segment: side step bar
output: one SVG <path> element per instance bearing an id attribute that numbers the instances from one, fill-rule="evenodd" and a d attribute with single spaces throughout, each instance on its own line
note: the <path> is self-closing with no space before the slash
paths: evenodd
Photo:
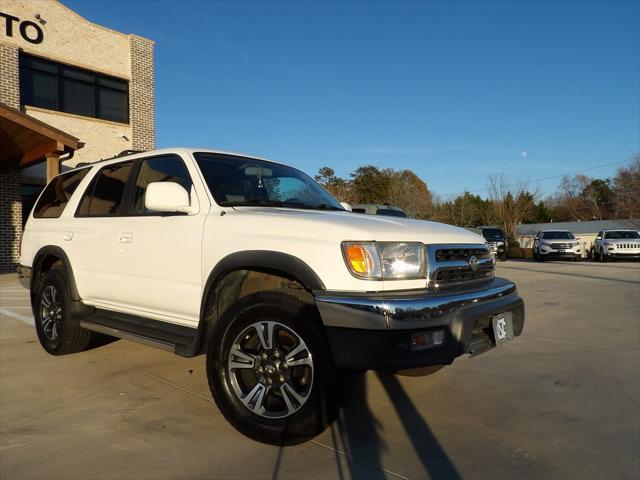
<path id="1" fill-rule="evenodd" d="M 198 329 L 131 315 L 99 309 L 94 314 L 80 319 L 80 326 L 89 330 L 133 341 L 184 356 L 190 357 L 197 337 Z"/>

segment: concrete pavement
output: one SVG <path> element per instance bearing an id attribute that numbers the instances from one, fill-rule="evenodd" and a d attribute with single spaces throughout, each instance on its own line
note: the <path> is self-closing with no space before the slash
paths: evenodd
<path id="1" fill-rule="evenodd" d="M 544 263 L 510 261 L 499 264 L 498 274 L 516 281 L 526 302 L 527 314 L 524 336 L 475 359 L 464 358 L 428 377 L 404 377 L 370 372 L 357 380 L 350 403 L 344 408 L 337 422 L 312 442 L 284 449 L 256 443 L 241 436 L 228 424 L 212 402 L 205 377 L 203 357 L 187 359 L 130 342 L 115 341 L 73 356 L 51 357 L 40 348 L 33 330 L 26 290 L 20 289 L 14 276 L 0 276 L 0 479 L 240 478 L 571 478 L 640 478 L 640 264 Z"/>

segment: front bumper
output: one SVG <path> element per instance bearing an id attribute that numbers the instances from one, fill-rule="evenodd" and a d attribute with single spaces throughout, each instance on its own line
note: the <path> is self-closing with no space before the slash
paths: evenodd
<path id="1" fill-rule="evenodd" d="M 30 289 L 31 278 L 32 272 L 32 268 L 21 265 L 18 265 L 17 271 L 18 275 L 18 279 L 21 285 L 26 289 Z"/>
<path id="2" fill-rule="evenodd" d="M 550 250 L 546 251 L 539 252 L 546 258 L 559 258 L 557 259 L 566 258 L 581 258 L 581 252 L 579 251 L 567 250 L 563 251 Z"/>
<path id="3" fill-rule="evenodd" d="M 341 367 L 365 369 L 391 370 L 450 364 L 457 357 L 465 353 L 480 353 L 495 346 L 490 318 L 497 313 L 512 312 L 514 337 L 520 335 L 524 324 L 524 304 L 513 283 L 501 278 L 496 278 L 474 289 L 454 290 L 436 293 L 423 291 L 359 294 L 327 292 L 316 292 L 316 303 L 326 329 L 335 364 Z M 423 350 L 411 350 L 410 339 L 413 333 L 429 331 L 434 329 L 445 329 L 445 339 L 442 345 Z"/>
<path id="4" fill-rule="evenodd" d="M 630 252 L 622 250 L 609 250 L 609 251 L 605 253 L 610 257 L 612 258 L 629 259 L 640 259 L 640 252 Z"/>

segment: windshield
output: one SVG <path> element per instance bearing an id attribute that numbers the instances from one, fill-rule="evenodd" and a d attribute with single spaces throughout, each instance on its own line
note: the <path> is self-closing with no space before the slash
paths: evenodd
<path id="1" fill-rule="evenodd" d="M 486 229 L 482 229 L 482 235 L 486 238 L 504 238 L 504 234 L 501 229 L 493 228 L 484 228 Z"/>
<path id="2" fill-rule="evenodd" d="M 562 231 L 551 231 L 542 233 L 542 238 L 546 240 L 571 240 L 575 239 L 574 235 L 570 232 Z"/>
<path id="3" fill-rule="evenodd" d="M 290 167 L 270 162 L 243 157 L 211 153 L 195 153 L 195 157 L 207 184 L 217 203 L 222 206 L 265 206 L 331 210 L 344 210 L 340 203 L 317 183 L 301 171 Z"/>
<path id="4" fill-rule="evenodd" d="M 603 238 L 610 239 L 636 239 L 640 238 L 640 234 L 635 231 L 610 231 L 605 233 L 605 237 Z"/>

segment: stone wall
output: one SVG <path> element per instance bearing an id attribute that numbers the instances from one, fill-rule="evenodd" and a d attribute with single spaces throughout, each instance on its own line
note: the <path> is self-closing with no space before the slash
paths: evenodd
<path id="1" fill-rule="evenodd" d="M 132 35 L 130 39 L 131 63 L 131 79 L 129 88 L 130 96 L 130 118 L 132 130 L 133 150 L 151 150 L 155 148 L 154 82 L 154 54 L 153 43 L 145 39 Z"/>
<path id="2" fill-rule="evenodd" d="M 22 225 L 22 212 L 21 193 L 20 172 L 17 168 L 7 173 L 0 173 L 0 273 L 15 272 L 17 264 L 19 260 L 19 248 L 21 239 Z"/>
<path id="3" fill-rule="evenodd" d="M 19 86 L 19 51 L 17 47 L 6 44 L 0 43 L 0 102 L 14 108 L 19 108 L 20 99 Z"/>

